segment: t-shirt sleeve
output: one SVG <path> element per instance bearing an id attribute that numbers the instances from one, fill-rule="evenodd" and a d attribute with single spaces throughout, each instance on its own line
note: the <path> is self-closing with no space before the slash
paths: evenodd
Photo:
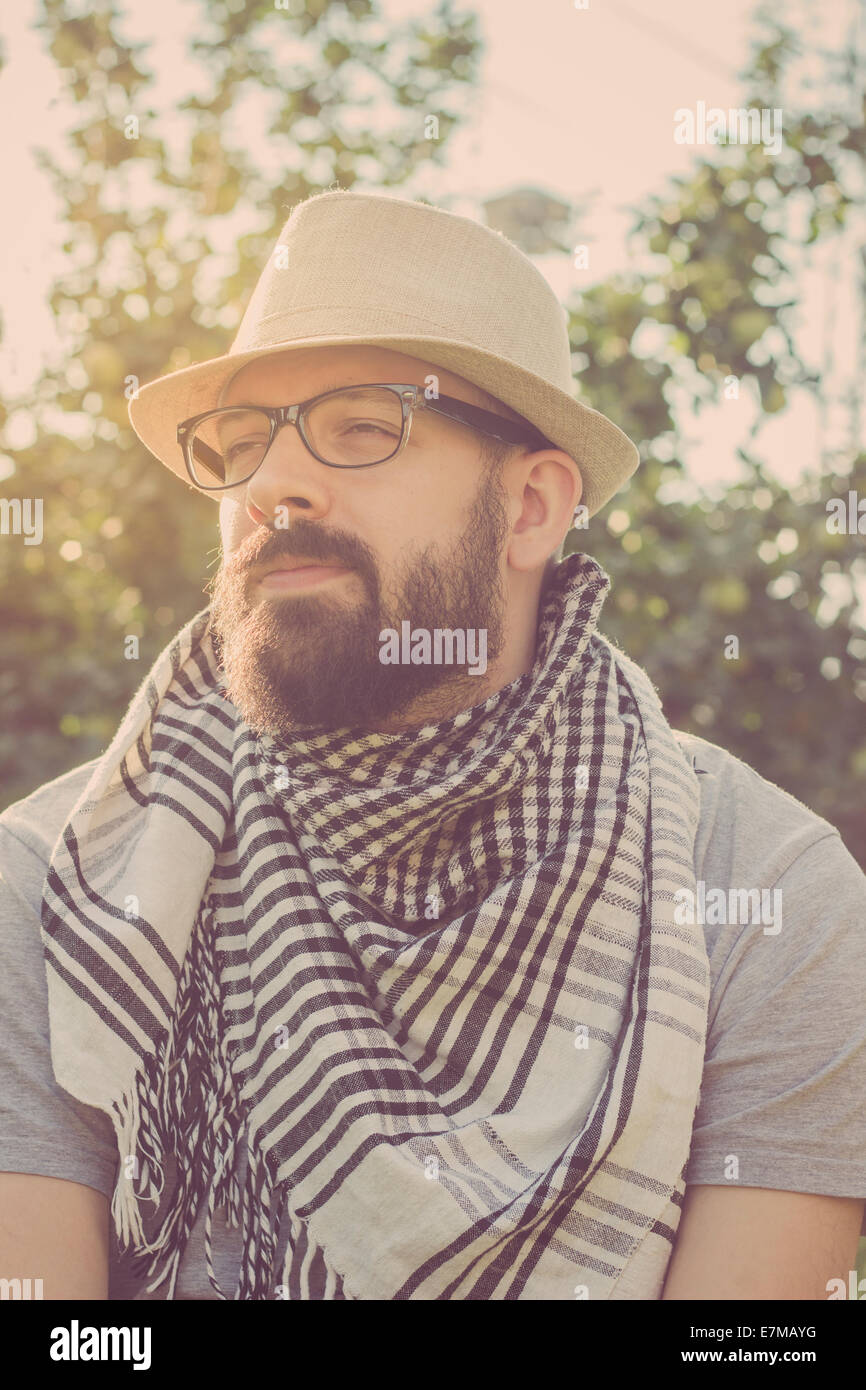
<path id="1" fill-rule="evenodd" d="M 710 1012 L 703 1079 L 686 1178 L 688 1183 L 745 1186 L 866 1198 L 866 878 L 836 832 L 829 832 L 804 849 L 774 883 L 780 912 L 764 914 L 760 923 L 718 927 L 719 975 Z"/>
<path id="2" fill-rule="evenodd" d="M 51 1063 L 47 985 L 39 917 L 33 905 L 39 901 L 47 864 L 5 826 L 0 825 L 0 1078 L 0 1171 L 36 1174 L 76 1181 L 110 1195 L 113 1190 L 117 1161 L 117 1147 L 112 1122 L 104 1112 L 81 1103 L 56 1084 Z"/>

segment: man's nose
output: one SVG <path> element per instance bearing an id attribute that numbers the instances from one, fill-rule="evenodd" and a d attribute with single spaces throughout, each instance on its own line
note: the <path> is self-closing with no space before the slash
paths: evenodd
<path id="1" fill-rule="evenodd" d="M 271 523 L 281 517 L 284 525 L 290 523 L 292 515 L 314 518 L 324 515 L 332 504 L 332 480 L 336 470 L 326 468 L 308 449 L 296 425 L 288 423 L 279 428 L 260 466 L 247 485 L 247 510 L 255 521 Z"/>

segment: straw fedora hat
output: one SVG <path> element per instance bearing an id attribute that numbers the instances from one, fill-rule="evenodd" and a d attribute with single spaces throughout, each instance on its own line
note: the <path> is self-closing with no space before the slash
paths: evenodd
<path id="1" fill-rule="evenodd" d="M 388 195 L 333 190 L 311 196 L 294 207 L 253 292 L 232 345 L 225 355 L 170 373 L 142 387 L 128 405 L 134 432 L 157 458 L 181 478 L 188 479 L 176 429 L 183 420 L 217 406 L 223 388 L 244 364 L 276 351 L 353 344 L 385 347 L 439 366 L 469 380 L 517 412 L 575 460 L 583 478 L 582 502 L 592 516 L 636 470 L 639 458 L 635 445 L 605 416 L 574 399 L 566 313 L 545 278 L 506 236 L 469 218 L 424 204 Z"/>

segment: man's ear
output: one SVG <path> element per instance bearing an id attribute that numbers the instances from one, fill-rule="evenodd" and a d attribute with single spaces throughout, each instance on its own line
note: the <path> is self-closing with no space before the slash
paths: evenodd
<path id="1" fill-rule="evenodd" d="M 558 449 L 542 449 L 531 451 L 523 450 L 515 462 L 516 476 L 514 483 L 515 495 L 523 488 L 519 499 L 528 516 L 518 515 L 512 531 L 511 541 L 517 552 L 516 560 L 510 556 L 517 569 L 533 569 L 542 561 L 537 551 L 546 549 L 559 530 L 560 540 L 554 551 L 548 552 L 543 564 L 542 575 L 544 580 L 563 557 L 565 540 L 574 518 L 574 510 L 583 491 L 583 482 L 579 467 L 573 457 Z M 564 521 L 566 529 L 564 534 L 560 529 Z"/>

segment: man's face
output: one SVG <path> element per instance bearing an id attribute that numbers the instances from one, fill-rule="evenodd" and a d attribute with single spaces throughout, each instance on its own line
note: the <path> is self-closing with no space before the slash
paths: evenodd
<path id="1" fill-rule="evenodd" d="M 251 728 L 284 739 L 300 726 L 401 728 L 400 711 L 408 711 L 411 726 L 481 702 L 489 692 L 484 676 L 449 664 L 382 664 L 383 630 L 421 629 L 486 630 L 488 663 L 499 654 L 504 638 L 504 549 L 508 526 L 503 486 L 479 458 L 481 436 L 430 411 L 417 410 L 407 445 L 397 457 L 372 468 L 340 469 L 325 466 L 310 454 L 294 426 L 281 429 L 254 478 L 222 496 L 219 516 L 224 560 L 213 582 L 212 620 L 229 696 Z M 435 374 L 439 393 L 484 406 L 481 396 L 468 381 L 416 359 L 383 349 L 339 347 L 290 352 L 249 364 L 235 376 L 219 404 L 288 405 L 341 385 L 397 381 L 419 384 Z M 292 577 L 266 574 L 284 557 L 301 557 L 326 568 Z"/>

